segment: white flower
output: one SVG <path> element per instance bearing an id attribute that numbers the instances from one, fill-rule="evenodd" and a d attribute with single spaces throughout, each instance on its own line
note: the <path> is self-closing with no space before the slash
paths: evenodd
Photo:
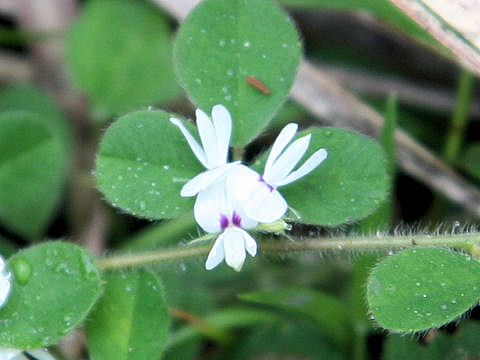
<path id="1" fill-rule="evenodd" d="M 180 196 L 189 197 L 194 196 L 221 177 L 233 166 L 240 162 L 227 163 L 228 152 L 232 126 L 232 121 L 229 111 L 222 105 L 215 105 L 212 109 L 212 120 L 200 109 L 196 109 L 196 122 L 202 145 L 201 147 L 184 125 L 181 120 L 171 117 L 170 122 L 179 128 L 186 139 L 191 149 L 199 161 L 207 170 L 199 174 L 186 183 L 181 190 Z"/>
<path id="2" fill-rule="evenodd" d="M 236 271 L 240 271 L 246 258 L 246 251 L 252 256 L 256 256 L 257 248 L 256 241 L 244 229 L 248 229 L 256 226 L 257 222 L 247 217 L 244 213 L 241 205 L 234 198 L 226 185 L 226 180 L 222 179 L 217 181 L 199 193 L 194 206 L 194 218 L 202 229 L 209 233 L 214 233 L 221 232 L 209 253 L 205 266 L 207 270 L 211 270 L 219 264 L 225 259 L 226 263 Z"/>
<path id="3" fill-rule="evenodd" d="M 296 170 L 292 171 L 308 149 L 311 136 L 310 134 L 295 140 L 291 145 L 287 147 L 295 135 L 298 127 L 294 122 L 285 126 L 276 139 L 266 162 L 263 176 L 243 165 L 235 167 L 229 175 L 227 185 L 231 190 L 238 201 L 242 203 L 244 213 L 250 218 L 262 223 L 270 223 L 279 219 L 287 212 L 288 204 L 282 195 L 278 192 L 277 188 L 295 181 L 311 172 L 327 158 L 327 150 L 319 149 L 313 154 Z"/>
<path id="4" fill-rule="evenodd" d="M 0 255 L 0 308 L 4 306 L 6 304 L 11 288 L 11 273 L 5 268 L 5 264 L 4 260 Z"/>
<path id="5" fill-rule="evenodd" d="M 28 350 L 27 352 L 29 356 L 27 357 L 24 352 L 24 351 L 16 349 L 8 348 L 0 348 L 0 360 L 27 360 L 33 358 L 40 360 L 55 360 L 55 358 L 50 355 L 47 351 L 39 349 L 33 350 Z"/>

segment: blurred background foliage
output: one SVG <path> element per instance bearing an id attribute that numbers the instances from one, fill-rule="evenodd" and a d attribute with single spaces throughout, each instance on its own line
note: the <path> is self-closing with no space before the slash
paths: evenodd
<path id="1" fill-rule="evenodd" d="M 0 123 L 6 123 L 13 111 L 24 111 L 32 136 L 0 132 L 0 252 L 6 257 L 16 249 L 47 238 L 65 238 L 82 245 L 96 256 L 112 250 L 126 251 L 164 247 L 187 242 L 199 234 L 189 215 L 174 223 L 139 220 L 118 212 L 104 203 L 90 174 L 99 139 L 108 123 L 126 112 L 141 108 L 160 108 L 192 117 L 194 109 L 180 89 L 173 66 L 171 47 L 178 21 L 155 1 L 101 0 L 79 1 L 50 0 L 40 5 L 34 0 L 18 0 L 19 7 L 0 0 Z M 478 338 L 480 313 L 474 307 L 466 319 L 417 336 L 404 337 L 379 330 L 370 318 L 365 304 L 366 280 L 369 270 L 383 254 L 346 254 L 340 251 L 313 255 L 263 256 L 248 262 L 240 275 L 223 266 L 212 272 L 204 272 L 202 259 L 151 267 L 163 281 L 170 314 L 173 318 L 165 359 L 404 359 L 476 359 L 480 353 Z M 362 102 L 384 115 L 386 120 L 380 140 L 388 155 L 392 189 L 388 204 L 362 222 L 337 229 L 293 225 L 293 232 L 300 236 L 326 236 L 340 232 L 391 231 L 407 232 L 422 229 L 435 232 L 440 222 L 448 232 L 476 225 L 478 215 L 468 211 L 462 202 L 452 202 L 406 169 L 396 167 L 394 129 L 401 128 L 463 176 L 471 187 L 478 187 L 480 176 L 480 107 L 477 84 L 473 75 L 455 63 L 449 51 L 399 9 L 386 0 L 337 1 L 311 0 L 281 0 L 294 20 L 303 38 L 304 56 Z M 311 115 L 305 108 L 291 101 L 286 103 L 273 120 L 264 136 L 249 146 L 247 154 L 253 154 L 270 143 L 275 134 L 285 123 L 295 121 L 305 126 L 331 124 Z M 81 336 L 73 336 L 59 345 L 66 359 L 85 357 Z M 27 183 L 29 171 L 42 174 L 33 187 Z M 29 154 L 15 153 L 15 144 L 28 149 Z M 342 99 L 332 106 L 342 107 Z"/>

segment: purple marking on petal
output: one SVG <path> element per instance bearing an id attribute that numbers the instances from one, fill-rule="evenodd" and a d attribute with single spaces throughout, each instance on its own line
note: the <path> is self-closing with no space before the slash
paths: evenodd
<path id="1" fill-rule="evenodd" d="M 275 188 L 274 187 L 266 182 L 262 176 L 260 176 L 258 181 L 261 182 L 262 182 L 267 186 L 271 193 Z"/>
<path id="2" fill-rule="evenodd" d="M 229 220 L 227 216 L 222 214 L 220 216 L 220 223 L 221 229 L 222 231 L 229 226 Z"/>
<path id="3" fill-rule="evenodd" d="M 241 220 L 242 220 L 239 214 L 234 211 L 232 217 L 232 222 L 235 226 L 240 227 L 241 227 Z"/>

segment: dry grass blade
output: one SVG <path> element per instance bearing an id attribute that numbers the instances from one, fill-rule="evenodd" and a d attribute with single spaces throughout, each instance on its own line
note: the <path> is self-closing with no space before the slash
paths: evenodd
<path id="1" fill-rule="evenodd" d="M 458 62 L 476 74 L 480 74 L 480 27 L 478 26 L 480 15 L 480 2 L 473 0 L 389 0 L 398 7 L 410 17 L 432 34 L 438 41 L 453 52 Z"/>

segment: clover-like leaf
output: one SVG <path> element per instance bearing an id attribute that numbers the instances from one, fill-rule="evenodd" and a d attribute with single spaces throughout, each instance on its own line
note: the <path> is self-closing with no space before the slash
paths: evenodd
<path id="1" fill-rule="evenodd" d="M 370 309 L 377 323 L 384 328 L 395 331 L 409 332 L 420 331 L 445 324 L 457 318 L 478 302 L 480 298 L 480 263 L 468 256 L 445 249 L 435 248 L 420 248 L 408 250 L 386 258 L 375 267 L 370 276 L 367 289 L 367 297 Z"/>
<path id="2" fill-rule="evenodd" d="M 44 347 L 54 343 L 73 329 L 86 317 L 100 293 L 101 285 L 99 273 L 94 260 L 85 250 L 71 243 L 57 241 L 45 243 L 32 247 L 18 253 L 8 260 L 8 267 L 13 275 L 13 281 L 11 293 L 6 304 L 0 311 L 0 346 L 27 349 Z"/>
<path id="3" fill-rule="evenodd" d="M 67 37 L 67 63 L 74 81 L 91 99 L 95 116 L 100 119 L 136 109 L 137 107 L 169 102 L 180 90 L 173 72 L 171 35 L 166 19 L 154 6 L 145 1 L 110 0 L 87 1 L 83 12 L 71 29 Z"/>
<path id="4" fill-rule="evenodd" d="M 286 98 L 294 80 L 299 62 L 301 45 L 295 28 L 288 16 L 276 5 L 268 0 L 205 0 L 194 9 L 180 27 L 175 46 L 175 57 L 179 77 L 184 88 L 196 106 L 206 111 L 216 104 L 221 103 L 229 108 L 234 122 L 233 145 L 244 145 L 254 138 L 263 129 Z"/>
<path id="5" fill-rule="evenodd" d="M 169 218 L 176 217 L 192 209 L 193 200 L 189 198 L 181 198 L 179 189 L 192 177 L 204 170 L 191 151 L 183 136 L 176 126 L 170 123 L 169 119 L 171 114 L 161 111 L 138 111 L 126 115 L 120 118 L 108 128 L 101 142 L 96 164 L 96 170 L 97 180 L 101 190 L 112 204 L 131 214 L 152 219 Z"/>
<path id="6" fill-rule="evenodd" d="M 169 324 L 169 315 L 162 288 L 158 278 L 150 272 L 143 270 L 126 273 L 109 273 L 105 275 L 106 284 L 105 291 L 89 317 L 86 327 L 90 356 L 95 359 L 113 360 L 128 359 L 142 360 L 159 359 L 166 343 Z"/>
<path id="7" fill-rule="evenodd" d="M 311 133 L 310 147 L 304 157 L 305 161 L 312 153 L 321 148 L 325 148 L 329 156 L 312 172 L 300 179 L 279 189 L 287 200 L 291 213 L 291 218 L 298 222 L 332 226 L 360 219 L 373 212 L 386 197 L 389 187 L 386 165 L 382 149 L 377 142 L 361 134 L 337 128 L 323 128 L 304 131 L 297 134 L 297 138 Z M 264 154 L 253 166 L 262 174 L 267 154 Z"/>
<path id="8" fill-rule="evenodd" d="M 0 189 L 0 221 L 11 230 L 27 238 L 32 238 L 40 235 L 45 228 L 58 204 L 65 181 L 68 168 L 68 152 L 65 139 L 44 120 L 41 115 L 22 111 L 8 111 L 0 114 Z"/>

